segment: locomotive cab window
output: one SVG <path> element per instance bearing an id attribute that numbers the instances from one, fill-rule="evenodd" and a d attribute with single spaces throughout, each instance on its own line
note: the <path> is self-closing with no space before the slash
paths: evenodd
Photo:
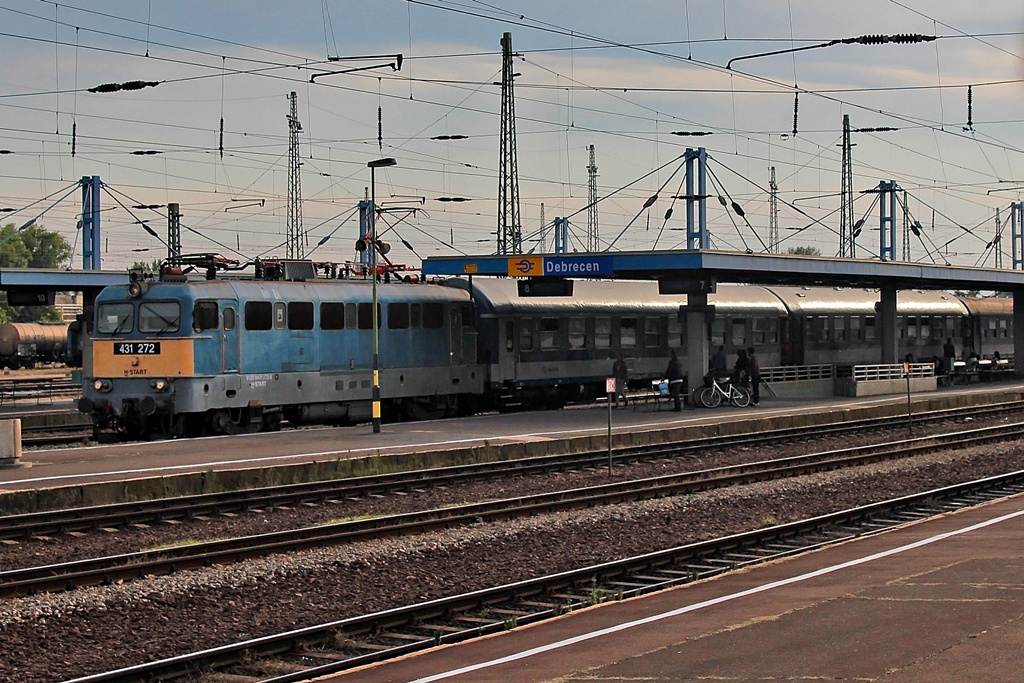
<path id="1" fill-rule="evenodd" d="M 235 313 L 235 309 L 230 306 L 226 306 L 223 311 L 222 315 L 223 321 L 223 328 L 227 331 L 231 331 L 235 329 L 236 324 Z"/>
<path id="2" fill-rule="evenodd" d="M 358 329 L 373 329 L 373 303 L 358 303 Z M 380 328 L 381 324 L 381 306 L 379 302 L 377 305 L 377 327 Z"/>
<path id="3" fill-rule="evenodd" d="M 313 304 L 310 302 L 290 302 L 287 306 L 287 323 L 288 329 L 295 330 L 313 330 Z"/>
<path id="4" fill-rule="evenodd" d="M 428 329 L 439 329 L 443 327 L 444 323 L 444 314 L 443 305 L 439 303 L 427 303 L 423 305 L 423 316 L 422 327 Z"/>
<path id="5" fill-rule="evenodd" d="M 132 303 L 102 303 L 97 308 L 97 318 L 96 329 L 99 334 L 122 334 L 134 331 L 134 307 Z"/>
<path id="6" fill-rule="evenodd" d="M 175 301 L 142 302 L 139 307 L 139 331 L 146 333 L 157 333 L 176 332 L 180 326 L 180 304 Z"/>
<path id="7" fill-rule="evenodd" d="M 197 301 L 194 305 L 192 315 L 192 324 L 193 328 L 196 332 L 200 332 L 210 329 L 216 329 L 218 326 L 218 305 L 216 301 Z"/>

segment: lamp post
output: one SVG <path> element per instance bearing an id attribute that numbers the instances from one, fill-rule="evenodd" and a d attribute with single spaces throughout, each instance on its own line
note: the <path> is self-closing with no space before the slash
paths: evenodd
<path id="1" fill-rule="evenodd" d="M 379 372 L 379 326 L 377 280 L 377 240 L 375 228 L 376 218 L 375 191 L 375 168 L 395 166 L 398 162 L 393 158 L 382 158 L 371 161 L 367 164 L 371 171 L 371 195 L 369 235 L 370 239 L 372 290 L 372 363 L 373 375 L 372 398 L 372 427 L 373 433 L 379 433 L 381 428 L 381 414 Z"/>

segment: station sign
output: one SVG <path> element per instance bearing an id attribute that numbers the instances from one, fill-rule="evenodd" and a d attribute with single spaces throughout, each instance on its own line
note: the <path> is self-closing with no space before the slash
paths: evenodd
<path id="1" fill-rule="evenodd" d="M 512 277 L 605 277 L 613 275 L 614 271 L 613 260 L 612 256 L 584 256 L 532 257 L 523 256 L 508 258 L 508 275 Z"/>

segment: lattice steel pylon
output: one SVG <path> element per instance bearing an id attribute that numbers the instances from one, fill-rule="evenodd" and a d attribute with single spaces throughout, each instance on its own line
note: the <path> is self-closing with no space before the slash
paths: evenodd
<path id="1" fill-rule="evenodd" d="M 599 251 L 600 247 L 598 211 L 597 207 L 598 199 L 597 186 L 598 170 L 596 163 L 594 145 L 589 145 L 588 184 L 588 218 L 587 249 L 590 253 Z"/>
<path id="2" fill-rule="evenodd" d="M 522 254 L 522 242 L 517 162 L 513 83 L 515 75 L 512 68 L 512 34 L 506 31 L 501 40 L 502 54 L 501 107 L 501 130 L 499 158 L 498 219 L 498 237 L 497 254 Z"/>
<path id="3" fill-rule="evenodd" d="M 838 257 L 855 257 L 855 244 L 853 235 L 854 227 L 853 213 L 852 148 L 850 136 L 850 123 L 848 114 L 843 115 L 842 155 L 841 185 L 840 229 Z"/>
<path id="4" fill-rule="evenodd" d="M 302 229 L 302 204 L 300 174 L 299 147 L 299 134 L 303 129 L 297 117 L 297 97 L 296 92 L 292 91 L 289 96 L 290 104 L 289 114 L 287 118 L 289 127 L 288 166 L 287 240 L 287 259 L 302 259 L 304 255 L 304 237 Z"/>
<path id="5" fill-rule="evenodd" d="M 776 179 L 776 167 L 771 165 L 769 186 L 770 190 L 770 201 L 769 246 L 769 253 L 775 254 L 779 253 L 779 234 L 778 217 L 779 213 L 778 204 L 778 187 Z"/>

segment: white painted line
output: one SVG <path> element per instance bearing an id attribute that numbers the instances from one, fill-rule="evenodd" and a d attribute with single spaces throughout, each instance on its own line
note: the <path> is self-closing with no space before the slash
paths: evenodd
<path id="1" fill-rule="evenodd" d="M 1022 516 L 1024 509 L 963 528 L 940 534 L 902 546 L 853 560 L 731 594 L 722 596 L 667 612 L 583 634 L 496 659 L 467 666 L 417 679 L 408 683 L 430 683 L 447 679 L 499 665 L 517 661 L 603 636 L 623 631 L 738 599 L 811 579 L 905 552 Z"/>

